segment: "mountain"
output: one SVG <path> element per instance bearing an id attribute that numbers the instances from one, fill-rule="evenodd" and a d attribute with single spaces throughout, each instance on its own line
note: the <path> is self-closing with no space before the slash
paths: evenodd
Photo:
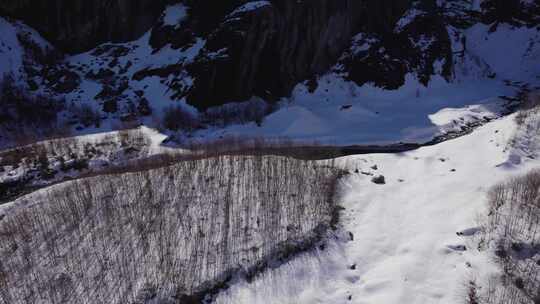
<path id="1" fill-rule="evenodd" d="M 94 0 L 2 0 L 0 4 L 0 304 L 36 303 L 226 304 L 397 303 L 540 304 L 540 49 L 540 0 L 155 0 Z"/>
<path id="2" fill-rule="evenodd" d="M 403 92 L 417 98 L 433 92 L 435 88 L 478 82 L 483 95 L 466 88 L 463 99 L 448 101 L 447 105 L 460 106 L 503 95 L 514 96 L 516 86 L 530 88 L 538 85 L 540 72 L 539 1 L 522 0 L 446 1 L 422 0 L 379 1 L 327 0 L 293 1 L 280 0 L 266 1 L 172 1 L 23 1 L 7 0 L 0 4 L 2 19 L 2 72 L 28 95 L 60 100 L 59 121 L 68 123 L 76 133 L 95 129 L 114 129 L 117 124 L 137 124 L 156 125 L 157 121 L 167 120 L 167 112 L 174 108 L 181 123 L 165 123 L 165 128 L 186 131 L 196 137 L 214 136 L 226 126 L 256 121 L 251 127 L 264 125 L 265 116 L 282 112 L 283 106 L 304 99 L 315 100 L 307 106 L 300 102 L 301 108 L 315 115 L 314 119 L 325 121 L 326 117 L 318 114 L 317 102 L 329 99 L 335 109 L 356 107 L 375 115 L 380 111 L 370 111 L 372 100 L 357 100 L 366 90 L 381 89 L 380 97 Z M 329 131 L 321 135 L 299 136 L 305 139 L 329 138 L 336 134 Z M 23 27 L 29 31 L 33 28 L 31 37 L 20 33 Z M 400 100 L 392 98 L 392 103 L 399 109 Z M 284 132 L 271 135 L 292 136 Z M 47 52 L 39 47 L 47 43 Z"/>

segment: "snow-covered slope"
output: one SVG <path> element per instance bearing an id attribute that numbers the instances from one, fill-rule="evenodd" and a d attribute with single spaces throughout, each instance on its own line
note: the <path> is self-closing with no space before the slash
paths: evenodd
<path id="1" fill-rule="evenodd" d="M 21 22 L 6 19 L 0 16 L 0 83 L 6 75 L 11 75 L 17 81 L 23 80 L 27 75 L 25 68 L 25 64 L 35 64 L 41 57 L 54 50 L 53 46 L 44 39 L 34 30 Z"/>
<path id="2" fill-rule="evenodd" d="M 219 295 L 217 303 L 263 303 L 267 304 L 304 303 L 409 303 L 464 303 L 467 282 L 474 278 L 481 285 L 498 272 L 491 251 L 479 251 L 473 234 L 477 232 L 487 208 L 486 194 L 490 187 L 508 177 L 524 173 L 540 164 L 538 160 L 526 160 L 517 165 L 509 157 L 514 154 L 509 143 L 516 133 L 515 114 L 492 122 L 463 137 L 415 151 L 397 154 L 353 156 L 341 159 L 341 164 L 354 173 L 344 185 L 341 203 L 343 207 L 343 230 L 350 231 L 352 240 L 348 242 L 337 241 L 331 246 L 303 256 L 278 269 L 267 272 L 251 283 L 240 281 Z M 386 184 L 378 185 L 371 182 L 372 174 L 385 176 Z M 464 231 L 462 236 L 455 234 Z"/>

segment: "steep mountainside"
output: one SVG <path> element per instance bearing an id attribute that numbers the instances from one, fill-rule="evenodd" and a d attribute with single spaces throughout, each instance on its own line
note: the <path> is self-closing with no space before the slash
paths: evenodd
<path id="1" fill-rule="evenodd" d="M 37 1 L 21 0 L 7 0 L 0 3 L 0 9 L 8 15 L 21 20 L 36 29 L 45 37 L 65 51 L 72 53 L 91 49 L 102 43 L 110 41 L 121 42 L 136 39 L 151 27 L 166 6 L 167 0 L 150 1 L 146 0 L 121 0 L 109 1 L 57 0 L 53 1 L 41 0 Z"/>
<path id="2" fill-rule="evenodd" d="M 304 87 L 308 96 L 324 85 L 328 100 L 335 100 L 342 89 L 330 88 L 321 82 L 343 83 L 353 91 L 370 87 L 382 88 L 384 92 L 400 91 L 414 83 L 415 91 L 430 90 L 434 83 L 454 84 L 471 81 L 490 81 L 500 88 L 506 84 L 532 87 L 539 82 L 540 68 L 539 1 L 523 0 L 445 1 L 425 0 L 375 1 L 331 0 L 289 1 L 284 0 L 258 1 L 231 0 L 227 1 L 94 1 L 86 3 L 75 1 L 35 2 L 7 0 L 0 4 L 1 11 L 6 17 L 2 19 L 2 58 L 10 64 L 3 64 L 1 72 L 32 96 L 46 96 L 60 101 L 59 121 L 68 122 L 73 130 L 110 129 L 120 122 L 153 124 L 164 119 L 164 109 L 180 107 L 183 114 L 174 118 L 183 122 L 166 128 L 191 132 L 203 128 L 255 121 L 260 127 L 264 116 L 283 106 L 283 101 L 294 103 L 298 89 Z M 36 56 L 34 44 L 20 34 L 18 18 L 33 27 L 55 47 L 51 56 Z M 348 107 L 356 95 L 352 93 L 339 105 Z M 95 119 L 88 119 L 89 109 Z"/>

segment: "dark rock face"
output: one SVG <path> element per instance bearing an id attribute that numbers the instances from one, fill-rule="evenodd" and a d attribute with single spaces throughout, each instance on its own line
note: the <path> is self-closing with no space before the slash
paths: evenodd
<path id="1" fill-rule="evenodd" d="M 485 13 L 482 20 L 486 23 L 501 22 L 512 22 L 514 18 L 515 18 L 521 15 L 521 0 L 485 0 L 481 5 L 482 9 Z"/>
<path id="2" fill-rule="evenodd" d="M 201 110 L 231 102 L 244 101 L 257 96 L 269 101 L 288 96 L 298 83 L 306 81 L 311 91 L 316 88 L 318 75 L 332 71 L 360 85 L 370 83 L 385 89 L 396 89 L 403 85 L 407 74 L 412 73 L 422 84 L 427 84 L 433 75 L 439 75 L 451 81 L 455 56 L 452 52 L 452 41 L 459 39 L 459 31 L 480 22 L 492 25 L 495 30 L 498 23 L 508 23 L 520 26 L 537 26 L 540 22 L 540 1 L 510 0 L 483 0 L 479 11 L 475 10 L 469 0 L 436 1 L 432 0 L 269 0 L 267 4 L 250 9 L 237 10 L 251 0 L 93 0 L 2 0 L 0 4 L 0 15 L 7 14 L 25 21 L 62 49 L 72 53 L 94 48 L 92 56 L 114 58 L 107 67 L 88 71 L 87 67 L 78 67 L 86 72 L 78 76 L 69 72 L 69 67 L 61 67 L 46 72 L 48 84 L 59 94 L 74 91 L 85 77 L 103 84 L 104 88 L 95 98 L 107 112 L 122 111 L 127 88 L 126 83 L 156 77 L 173 92 L 172 99 L 186 98 L 188 103 Z M 115 69 L 121 59 L 132 51 L 129 47 L 102 43 L 108 41 L 118 42 L 137 38 L 151 27 L 149 42 L 154 54 L 167 47 L 181 51 L 197 44 L 192 57 L 157 66 L 142 66 L 132 74 L 126 72 L 133 66 L 137 66 L 137 60 L 122 63 L 121 69 Z M 178 24 L 167 24 L 161 16 L 166 5 L 180 2 L 187 8 L 187 16 Z M 35 89 L 40 85 L 36 79 L 28 79 L 28 87 Z M 28 65 L 27 75 L 41 74 Z M 449 25 L 456 29 L 451 38 L 448 31 Z M 136 108 L 142 92 L 137 98 L 132 108 Z M 467 42 L 462 39 L 463 53 Z M 143 113 L 149 112 L 143 104 Z"/>
<path id="3" fill-rule="evenodd" d="M 355 37 L 352 47 L 342 58 L 340 72 L 345 73 L 347 78 L 361 85 L 369 82 L 386 89 L 397 89 L 405 83 L 405 75 L 410 72 L 416 74 L 420 82 L 427 85 L 433 75 L 438 74 L 449 80 L 452 74 L 452 46 L 443 18 L 433 11 L 430 6 L 412 8 L 422 13 L 410 19 L 404 26 L 395 28 L 392 32 L 380 33 L 362 33 Z"/>
<path id="4" fill-rule="evenodd" d="M 16 18 L 21 19 L 36 29 L 49 40 L 65 51 L 74 53 L 88 50 L 104 42 L 110 41 L 117 42 L 132 40 L 138 37 L 153 26 L 169 0 L 91 0 L 2 0 L 0 4 L 0 10 Z"/>
<path id="5" fill-rule="evenodd" d="M 199 108 L 204 108 L 225 102 L 243 100 L 255 95 L 270 99 L 288 95 L 296 83 L 327 71 L 332 66 L 347 47 L 353 34 L 362 29 L 368 29 L 383 33 L 392 29 L 395 22 L 408 6 L 409 0 L 400 1 L 364 2 L 349 0 L 330 1 L 326 0 L 298 1 L 275 0 L 270 4 L 251 11 L 228 15 L 217 29 L 209 35 L 206 47 L 189 70 L 196 76 L 194 87 L 188 97 L 188 102 Z"/>

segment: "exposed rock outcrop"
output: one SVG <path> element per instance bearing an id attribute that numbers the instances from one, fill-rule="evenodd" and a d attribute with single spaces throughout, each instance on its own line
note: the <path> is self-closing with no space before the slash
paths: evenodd
<path id="1" fill-rule="evenodd" d="M 217 29 L 209 35 L 206 47 L 190 69 L 196 77 L 194 86 L 189 98 L 190 103 L 200 108 L 216 105 L 229 101 L 244 100 L 254 95 L 270 99 L 288 95 L 293 87 L 299 82 L 326 71 L 332 66 L 347 47 L 353 34 L 361 30 L 370 30 L 383 34 L 393 29 L 393 25 L 408 6 L 410 1 L 400 1 L 364 2 L 348 0 L 330 1 L 326 0 L 298 1 L 275 0 L 270 2 L 259 1 L 262 5 L 249 9 L 248 4 L 228 14 Z"/>
<path id="2" fill-rule="evenodd" d="M 16 18 L 21 19 L 34 28 L 55 45 L 68 52 L 76 52 L 88 50 L 106 41 L 121 42 L 135 39 L 152 27 L 169 1 L 165 0 L 115 0 L 111 1 L 101 0 L 90 1 L 84 0 L 2 0 L 0 4 L 0 10 Z"/>
<path id="3" fill-rule="evenodd" d="M 405 74 L 414 73 L 422 84 L 427 85 L 432 75 L 440 75 L 449 80 L 452 74 L 452 47 L 443 17 L 433 6 L 425 4 L 421 5 L 417 3 L 398 21 L 391 32 L 363 32 L 354 37 L 351 47 L 340 60 L 339 71 L 345 74 L 347 78 L 361 85 L 369 82 L 386 89 L 397 89 L 405 83 Z"/>
<path id="4" fill-rule="evenodd" d="M 74 91 L 87 80 L 104 85 L 91 96 L 108 113 L 119 117 L 135 109 L 134 105 L 144 96 L 152 109 L 156 93 L 146 96 L 144 92 L 157 90 L 172 101 L 186 98 L 187 102 L 202 111 L 231 102 L 242 102 L 256 96 L 270 102 L 289 95 L 297 84 L 307 81 L 310 91 L 316 88 L 318 75 L 333 72 L 359 85 L 370 84 L 386 89 L 397 89 L 403 85 L 408 73 L 426 85 L 435 74 L 451 81 L 464 61 L 480 66 L 482 77 L 497 77 L 486 62 L 467 52 L 466 29 L 481 22 L 489 25 L 494 32 L 500 24 L 533 27 L 540 23 L 540 2 L 524 0 L 484 0 L 475 4 L 468 0 L 439 1 L 433 0 L 274 0 L 260 1 L 238 0 L 159 0 L 151 2 L 147 0 L 98 0 L 89 2 L 60 0 L 51 1 L 8 0 L 0 2 L 0 14 L 8 14 L 27 21 L 62 49 L 74 52 L 93 48 L 91 62 L 78 61 L 72 70 L 80 76 L 69 72 L 70 66 L 47 67 L 45 78 L 39 68 L 35 71 L 28 65 L 28 86 L 35 89 L 41 85 L 59 95 Z M 122 41 L 136 39 L 149 28 L 151 34 L 131 43 L 101 44 L 106 41 Z M 49 81 L 41 84 L 40 77 Z"/>

